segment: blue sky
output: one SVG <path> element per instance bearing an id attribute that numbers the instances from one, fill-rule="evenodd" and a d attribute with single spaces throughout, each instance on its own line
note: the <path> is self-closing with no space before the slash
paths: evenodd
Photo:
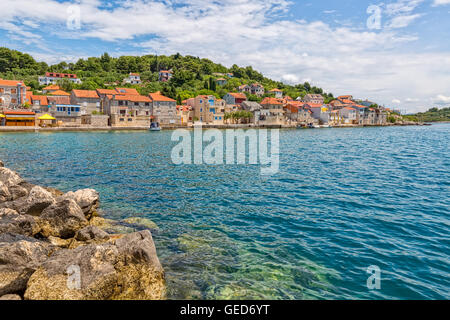
<path id="1" fill-rule="evenodd" d="M 30 53 L 37 59 L 53 63 L 61 61 L 76 61 L 79 57 L 98 56 L 106 51 L 113 55 L 173 54 L 177 52 L 208 58 L 228 66 L 235 63 L 242 66 L 251 65 L 269 77 L 289 83 L 308 81 L 336 94 L 352 94 L 356 97 L 369 99 L 410 112 L 424 110 L 431 106 L 450 106 L 450 0 L 408 0 L 374 1 L 355 0 L 339 1 L 324 0 L 306 1 L 276 0 L 227 0 L 217 1 L 195 0 L 163 0 L 112 1 L 90 0 L 67 1 L 57 0 L 3 0 L 0 15 L 0 45 Z"/>

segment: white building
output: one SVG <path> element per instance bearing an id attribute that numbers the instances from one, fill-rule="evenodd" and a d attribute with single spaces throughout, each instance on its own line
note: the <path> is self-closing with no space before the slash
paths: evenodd
<path id="1" fill-rule="evenodd" d="M 44 75 L 46 76 L 41 76 L 38 78 L 40 86 L 41 85 L 48 85 L 55 84 L 59 81 L 65 79 L 66 79 L 76 84 L 81 84 L 82 82 L 77 76 L 76 74 L 72 74 L 56 73 L 48 72 Z"/>

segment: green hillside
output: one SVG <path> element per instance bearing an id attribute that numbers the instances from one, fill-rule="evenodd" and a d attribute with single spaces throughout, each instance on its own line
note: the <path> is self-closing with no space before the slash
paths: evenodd
<path id="1" fill-rule="evenodd" d="M 418 113 L 412 116 L 413 117 L 419 121 L 424 122 L 433 122 L 446 121 L 450 121 L 450 107 L 439 109 L 435 107 L 436 108 L 432 108 L 427 111 L 422 113 Z"/>
<path id="2" fill-rule="evenodd" d="M 332 100 L 333 95 L 325 92 L 320 88 L 312 86 L 308 82 L 293 86 L 284 84 L 267 78 L 250 66 L 246 67 L 233 66 L 229 68 L 206 59 L 190 56 L 183 56 L 179 54 L 168 56 L 147 55 L 143 56 L 122 56 L 116 59 L 106 53 L 99 57 L 93 57 L 86 59 L 80 59 L 75 63 L 62 62 L 55 65 L 48 65 L 44 62 L 38 62 L 30 55 L 6 48 L 0 48 L 0 77 L 4 79 L 17 79 L 22 80 L 35 91 L 42 89 L 38 82 L 38 76 L 48 72 L 55 72 L 74 73 L 84 81 L 82 85 L 74 85 L 67 81 L 59 83 L 65 90 L 80 89 L 112 88 L 116 82 L 121 86 L 134 87 L 142 94 L 159 91 L 166 95 L 179 101 L 202 94 L 212 94 L 222 98 L 226 93 L 235 91 L 238 86 L 257 82 L 263 85 L 267 91 L 276 88 L 283 90 L 284 94 L 295 98 L 310 93 L 322 94 L 325 98 L 325 102 Z M 130 72 L 140 73 L 143 85 L 122 85 L 122 80 L 127 77 Z M 175 72 L 173 78 L 167 83 L 158 82 L 158 72 L 163 69 L 171 69 Z M 223 86 L 219 86 L 214 80 L 227 73 L 233 73 L 233 78 L 227 78 L 228 82 Z M 258 97 L 249 95 L 249 100 L 260 101 Z"/>

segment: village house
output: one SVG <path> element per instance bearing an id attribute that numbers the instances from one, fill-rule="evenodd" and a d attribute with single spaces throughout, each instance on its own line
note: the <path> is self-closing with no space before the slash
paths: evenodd
<path id="1" fill-rule="evenodd" d="M 22 81 L 10 80 L 4 80 L 0 79 L 0 107 L 12 108 L 16 108 L 24 104 L 27 96 L 27 92 L 26 87 Z"/>
<path id="2" fill-rule="evenodd" d="M 42 93 L 44 94 L 48 94 L 52 93 L 56 91 L 62 90 L 62 88 L 60 86 L 56 85 L 52 85 L 48 86 L 42 89 Z"/>
<path id="3" fill-rule="evenodd" d="M 318 94 L 307 94 L 303 97 L 302 101 L 309 104 L 318 104 L 323 105 L 324 103 L 324 98 L 322 95 Z"/>
<path id="4" fill-rule="evenodd" d="M 194 121 L 198 121 L 202 122 L 206 124 L 219 124 L 219 125 L 224 123 L 224 119 L 226 104 L 225 100 L 219 99 L 212 95 L 200 95 L 192 99 L 189 99 L 188 102 L 193 109 Z"/>
<path id="5" fill-rule="evenodd" d="M 47 96 L 31 95 L 30 98 L 30 102 L 32 110 L 38 113 L 44 112 L 48 112 L 49 106 L 49 104 Z"/>
<path id="6" fill-rule="evenodd" d="M 285 116 L 288 122 L 291 124 L 305 125 L 305 126 L 309 124 L 314 123 L 314 119 L 312 117 L 312 112 L 309 108 L 304 108 L 304 104 L 303 102 L 295 101 L 290 101 L 284 106 Z"/>
<path id="7" fill-rule="evenodd" d="M 243 93 L 227 93 L 223 98 L 226 102 L 227 104 L 234 105 L 240 105 L 245 101 L 247 100 L 247 96 Z"/>
<path id="8" fill-rule="evenodd" d="M 260 104 L 261 106 L 259 122 L 260 125 L 281 125 L 285 124 L 285 119 L 284 115 L 285 111 L 283 109 L 283 103 L 278 99 L 270 97 L 266 97 Z"/>
<path id="9" fill-rule="evenodd" d="M 128 77 L 123 80 L 123 83 L 134 85 L 137 84 L 141 84 L 142 82 L 140 76 L 140 74 L 136 73 L 130 73 Z"/>
<path id="10" fill-rule="evenodd" d="M 53 104 L 49 109 L 52 115 L 56 120 L 59 126 L 70 127 L 77 127 L 81 126 L 81 122 L 82 116 L 86 114 L 86 107 L 78 105 L 64 104 Z"/>
<path id="11" fill-rule="evenodd" d="M 328 124 L 330 123 L 330 119 L 331 111 L 329 106 L 322 104 L 318 104 L 308 103 L 304 105 L 305 108 L 309 108 L 311 110 L 313 118 L 319 121 L 319 124 Z"/>
<path id="12" fill-rule="evenodd" d="M 152 115 L 156 123 L 157 121 L 161 126 L 180 125 L 181 123 L 181 118 L 177 114 L 176 105 L 176 100 L 170 98 L 163 95 L 159 92 L 154 93 L 150 93 L 149 96 L 152 103 Z"/>
<path id="13" fill-rule="evenodd" d="M 51 72 L 47 72 L 44 76 L 40 76 L 38 79 L 40 85 L 46 85 L 55 84 L 59 81 L 65 79 L 66 79 L 76 84 L 81 84 L 82 82 L 77 76 L 76 74 L 55 73 Z"/>
<path id="14" fill-rule="evenodd" d="M 263 96 L 265 92 L 264 87 L 258 83 L 255 83 L 250 86 L 250 93 L 254 95 L 261 96 Z"/>
<path id="15" fill-rule="evenodd" d="M 80 105 L 86 108 L 86 112 L 89 114 L 96 113 L 101 113 L 101 107 L 100 98 L 96 90 L 72 90 L 70 98 L 71 104 L 76 105 Z"/>
<path id="16" fill-rule="evenodd" d="M 190 123 L 194 122 L 193 121 L 193 114 L 192 107 L 188 105 L 178 105 L 177 108 L 177 115 L 180 117 L 181 121 L 181 125 L 186 126 Z"/>
<path id="17" fill-rule="evenodd" d="M 267 92 L 270 94 L 272 94 L 278 99 L 282 99 L 283 97 L 283 92 L 280 90 L 276 88 L 274 89 L 273 89 Z"/>
<path id="18" fill-rule="evenodd" d="M 227 84 L 227 80 L 224 78 L 220 78 L 216 79 L 216 81 L 219 86 L 223 86 Z"/>
<path id="19" fill-rule="evenodd" d="M 245 84 L 242 85 L 238 87 L 238 92 L 243 93 L 251 93 L 251 87 L 249 85 Z"/>
<path id="20" fill-rule="evenodd" d="M 108 97 L 110 94 L 110 96 L 118 94 L 118 92 L 114 89 L 97 89 L 96 91 L 99 97 L 100 101 L 100 112 L 104 114 L 106 113 L 105 110 L 105 104 L 109 101 Z"/>
<path id="21" fill-rule="evenodd" d="M 173 76 L 173 71 L 171 70 L 163 70 L 159 71 L 159 81 L 162 82 L 168 82 Z"/>
<path id="22" fill-rule="evenodd" d="M 345 124 L 345 120 L 343 116 L 341 114 L 341 110 L 337 109 L 333 110 L 331 110 L 330 115 L 329 125 L 340 125 Z"/>
<path id="23" fill-rule="evenodd" d="M 344 124 L 355 124 L 357 119 L 356 113 L 356 109 L 352 107 L 344 107 L 338 111 L 340 111 L 340 114 L 343 118 Z"/>
<path id="24" fill-rule="evenodd" d="M 112 95 L 107 95 L 107 100 L 105 104 L 105 113 L 110 116 L 110 125 L 113 127 L 150 127 L 151 119 L 151 100 L 149 97 L 140 95 L 127 95 L 116 94 Z"/>
<path id="25" fill-rule="evenodd" d="M 262 106 L 258 103 L 254 101 L 244 101 L 241 106 L 241 107 L 243 110 L 251 112 L 253 115 L 251 121 L 254 125 L 258 125 L 259 119 L 260 119 L 261 111 Z"/>

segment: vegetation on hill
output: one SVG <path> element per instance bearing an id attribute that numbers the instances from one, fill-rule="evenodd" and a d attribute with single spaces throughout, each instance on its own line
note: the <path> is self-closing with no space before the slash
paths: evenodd
<path id="1" fill-rule="evenodd" d="M 408 119 L 412 121 L 429 122 L 450 121 L 450 107 L 448 107 L 440 109 L 436 107 L 434 107 L 425 112 L 412 115 L 404 116 Z"/>
<path id="2" fill-rule="evenodd" d="M 242 67 L 235 65 L 229 68 L 206 59 L 192 56 L 183 56 L 179 54 L 168 56 L 147 55 L 143 56 L 123 56 L 115 58 L 106 53 L 99 57 L 80 59 L 75 63 L 62 62 L 54 65 L 48 65 L 44 62 L 38 62 L 28 54 L 6 48 L 0 48 L 0 78 L 22 80 L 36 92 L 42 89 L 38 82 L 38 77 L 46 72 L 75 73 L 84 82 L 77 86 L 67 80 L 60 83 L 64 90 L 83 89 L 112 88 L 116 86 L 131 87 L 135 88 L 142 94 L 159 91 L 181 103 L 182 100 L 202 94 L 211 94 L 220 98 L 229 92 L 235 92 L 240 85 L 245 84 L 259 83 L 265 87 L 266 91 L 276 88 L 281 89 L 283 93 L 295 99 L 308 93 L 323 94 L 326 103 L 333 99 L 332 93 L 325 93 L 323 89 L 312 86 L 307 82 L 293 86 L 272 80 L 264 76 L 250 66 Z M 126 85 L 122 84 L 123 79 L 127 77 L 130 72 L 139 73 L 143 82 L 141 85 Z M 168 83 L 158 82 L 159 71 L 172 69 L 174 73 L 172 79 Z M 249 100 L 259 102 L 269 93 L 262 97 L 248 95 Z M 227 83 L 221 87 L 215 80 L 219 78 L 226 78 Z M 227 77 L 226 73 L 232 73 L 234 77 Z"/>

